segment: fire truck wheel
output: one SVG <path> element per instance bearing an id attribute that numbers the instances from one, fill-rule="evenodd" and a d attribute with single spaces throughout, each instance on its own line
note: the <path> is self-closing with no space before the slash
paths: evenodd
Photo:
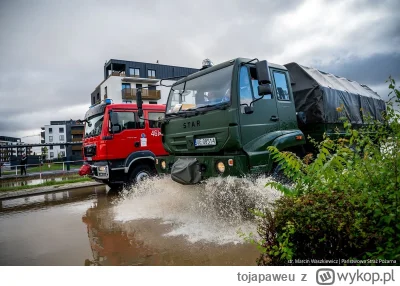
<path id="1" fill-rule="evenodd" d="M 133 169 L 130 174 L 129 181 L 131 184 L 135 184 L 141 181 L 154 175 L 154 173 L 150 166 L 144 164 L 140 164 Z"/>

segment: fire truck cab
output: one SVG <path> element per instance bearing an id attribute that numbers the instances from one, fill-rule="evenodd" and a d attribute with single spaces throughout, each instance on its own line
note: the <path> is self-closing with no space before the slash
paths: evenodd
<path id="1" fill-rule="evenodd" d="M 84 119 L 85 127 L 82 150 L 85 162 L 81 169 L 87 170 L 79 173 L 82 175 L 88 175 L 95 180 L 106 184 L 112 188 L 120 187 L 124 184 L 134 184 L 143 179 L 156 174 L 155 163 L 155 157 L 168 154 L 163 147 L 159 120 L 163 119 L 165 111 L 165 105 L 147 104 L 143 104 L 143 115 L 139 116 L 136 104 L 113 104 L 109 98 L 102 102 L 89 108 Z"/>

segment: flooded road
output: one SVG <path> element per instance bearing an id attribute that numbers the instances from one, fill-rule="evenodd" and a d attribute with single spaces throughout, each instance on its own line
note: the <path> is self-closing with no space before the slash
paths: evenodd
<path id="1" fill-rule="evenodd" d="M 253 218 L 245 218 L 241 195 L 235 197 L 227 191 L 235 186 L 238 182 L 216 181 L 198 186 L 182 186 L 173 182 L 168 178 L 146 181 L 141 185 L 118 194 L 107 192 L 104 186 L 99 186 L 55 193 L 0 201 L 0 265 L 255 265 L 259 254 L 255 246 L 244 242 L 238 233 L 239 229 L 245 233 L 256 232 L 256 223 Z M 254 182 L 246 182 L 237 193 L 244 192 L 257 203 L 271 201 L 278 197 L 278 192 L 264 188 L 265 180 Z"/>

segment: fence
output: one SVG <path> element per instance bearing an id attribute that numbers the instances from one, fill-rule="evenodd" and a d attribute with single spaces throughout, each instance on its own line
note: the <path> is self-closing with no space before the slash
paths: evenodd
<path id="1" fill-rule="evenodd" d="M 39 170 L 38 170 L 33 173 L 36 173 L 41 176 L 43 172 L 56 171 L 69 171 L 71 165 L 76 166 L 80 166 L 83 164 L 84 160 L 76 160 L 74 161 L 60 161 L 44 162 L 37 164 L 14 165 L 6 166 L 2 165 L 0 168 L 0 177 L 2 176 L 2 172 L 5 175 L 9 175 L 14 168 L 15 168 L 15 176 L 18 176 L 18 171 L 22 169 L 20 168 L 25 166 L 26 174 L 28 174 L 29 167 L 30 168 L 35 167 L 39 167 Z M 62 166 L 62 169 L 57 167 L 52 167 L 53 165 L 58 166 L 56 165 Z M 10 171 L 4 169 L 10 168 Z M 47 166 L 47 171 L 46 169 Z"/>

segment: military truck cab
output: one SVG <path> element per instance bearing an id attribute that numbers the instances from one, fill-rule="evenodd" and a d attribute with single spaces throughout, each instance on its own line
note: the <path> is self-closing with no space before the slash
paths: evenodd
<path id="1" fill-rule="evenodd" d="M 156 156 L 162 156 L 167 154 L 162 144 L 159 120 L 164 117 L 165 105 L 144 104 L 142 108 L 142 115 L 139 116 L 136 104 L 113 104 L 107 99 L 103 102 L 93 106 L 87 111 L 84 119 L 85 125 L 85 129 L 83 143 L 83 154 L 86 166 L 90 166 L 89 172 L 89 176 L 95 180 L 106 184 L 113 188 L 122 186 L 125 183 L 135 183 L 146 177 L 156 174 L 155 163 Z"/>
<path id="2" fill-rule="evenodd" d="M 156 167 L 159 173 L 171 173 L 172 179 L 182 184 L 195 184 L 206 178 L 218 176 L 240 176 L 271 171 L 272 161 L 266 148 L 272 145 L 282 149 L 294 148 L 305 144 L 304 134 L 298 129 L 296 113 L 288 70 L 283 66 L 256 60 L 239 58 L 213 66 L 205 67 L 200 71 L 177 81 L 171 88 L 166 108 L 165 119 L 161 126 L 162 139 L 163 145 L 170 156 L 157 156 Z"/>

